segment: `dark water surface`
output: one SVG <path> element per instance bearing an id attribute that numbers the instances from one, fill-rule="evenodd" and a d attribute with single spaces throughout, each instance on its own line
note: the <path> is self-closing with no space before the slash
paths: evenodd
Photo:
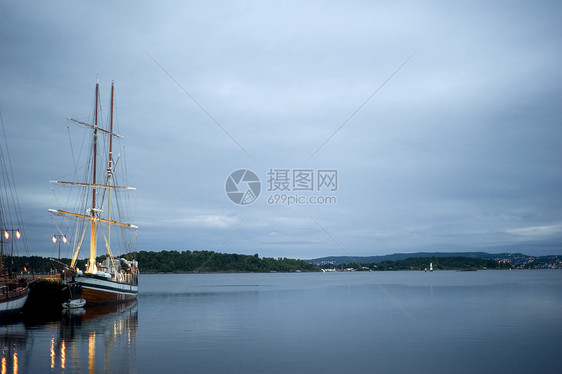
<path id="1" fill-rule="evenodd" d="M 3 345 L 1 372 L 38 373 L 106 372 L 115 373 L 286 373 L 303 372 L 341 373 L 348 372 L 392 373 L 553 373 L 562 371 L 562 271 L 558 270 L 447 272 L 384 272 L 162 275 L 141 275 L 138 302 L 116 308 L 97 308 L 73 315 L 63 314 L 60 320 L 37 323 L 18 321 L 0 324 L 0 339 Z"/>

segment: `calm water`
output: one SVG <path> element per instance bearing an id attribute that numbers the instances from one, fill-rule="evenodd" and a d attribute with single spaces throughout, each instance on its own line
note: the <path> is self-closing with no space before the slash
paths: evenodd
<path id="1" fill-rule="evenodd" d="M 87 309 L 83 314 L 62 315 L 60 320 L 45 322 L 14 321 L 0 325 L 0 338 L 3 345 L 1 372 L 40 373 L 102 372 L 121 373 L 224 373 L 362 372 L 385 373 L 497 373 L 560 372 L 562 365 L 562 270 L 529 271 L 427 272 L 390 272 L 259 274 L 141 275 L 141 290 L 137 303 L 116 308 Z"/>

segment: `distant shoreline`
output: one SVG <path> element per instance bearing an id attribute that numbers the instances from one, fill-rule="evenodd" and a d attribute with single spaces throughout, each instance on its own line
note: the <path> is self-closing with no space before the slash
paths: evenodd
<path id="1" fill-rule="evenodd" d="M 141 274 L 192 274 L 239 273 L 264 273 L 317 272 L 328 269 L 332 271 L 396 271 L 400 270 L 419 271 L 429 271 L 432 266 L 434 271 L 445 270 L 460 270 L 464 271 L 502 269 L 562 269 L 562 256 L 528 256 L 520 254 L 491 254 L 478 252 L 472 253 L 441 253 L 436 256 L 432 253 L 397 254 L 384 256 L 358 257 L 340 256 L 306 260 L 282 258 L 259 257 L 258 254 L 250 255 L 219 253 L 208 251 L 169 251 L 153 252 L 142 251 L 119 256 L 138 260 Z M 13 256 L 10 261 L 12 271 L 19 274 L 53 274 L 53 268 L 50 259 L 37 256 Z M 77 268 L 85 269 L 86 260 L 77 260 Z M 70 259 L 59 259 L 64 263 L 70 263 Z M 98 262 L 104 261 L 105 256 L 99 256 Z"/>

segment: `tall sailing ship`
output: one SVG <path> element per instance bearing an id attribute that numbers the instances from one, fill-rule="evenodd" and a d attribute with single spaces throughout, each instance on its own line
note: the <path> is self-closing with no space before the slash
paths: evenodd
<path id="1" fill-rule="evenodd" d="M 23 225 L 23 221 L 19 207 L 16 188 L 8 148 L 8 142 L 6 138 L 2 137 L 0 147 L 0 179 L 2 183 L 0 185 L 0 316 L 19 312 L 23 307 L 27 300 L 30 291 L 27 280 L 17 276 L 17 272 L 13 265 L 13 261 L 14 249 L 18 247 L 18 242 L 22 242 L 27 252 L 27 247 L 25 239 L 22 235 Z M 10 262 L 5 260 L 8 253 L 12 257 Z M 2 134 L 5 134 L 3 120 L 2 122 Z"/>
<path id="2" fill-rule="evenodd" d="M 16 274 L 9 269 L 4 267 L 4 250 L 5 238 L 9 238 L 9 232 L 2 229 L 2 237 L 0 237 L 0 316 L 6 314 L 16 313 L 20 311 L 26 303 L 29 293 L 29 289 L 27 280 L 23 278 L 18 278 Z M 15 235 L 20 235 L 18 230 Z"/>
<path id="3" fill-rule="evenodd" d="M 123 170 L 123 162 L 119 162 L 120 156 L 114 157 L 114 141 L 123 138 L 114 131 L 113 115 L 114 101 L 114 85 L 112 81 L 109 122 L 104 128 L 100 124 L 99 82 L 96 82 L 95 95 L 95 109 L 90 123 L 68 118 L 74 123 L 85 128 L 86 137 L 90 142 L 87 151 L 89 156 L 84 168 L 84 181 L 64 181 L 58 180 L 50 182 L 77 190 L 79 206 L 68 209 L 48 209 L 53 213 L 61 216 L 70 227 L 74 228 L 74 238 L 70 240 L 73 248 L 73 256 L 69 266 L 56 261 L 52 261 L 60 272 L 63 283 L 68 286 L 72 298 L 82 297 L 89 305 L 128 301 L 136 298 L 138 291 L 138 264 L 137 260 L 115 257 L 117 253 L 129 253 L 133 245 L 128 235 L 131 230 L 136 231 L 137 226 L 124 222 L 126 206 L 121 202 L 122 194 L 128 190 L 135 190 L 121 184 L 124 180 L 117 171 L 117 165 Z M 80 249 L 89 242 L 89 258 L 84 271 L 76 267 Z M 98 247 L 104 247 L 105 260 L 99 261 Z M 119 235 L 114 234 L 114 229 L 120 229 Z"/>

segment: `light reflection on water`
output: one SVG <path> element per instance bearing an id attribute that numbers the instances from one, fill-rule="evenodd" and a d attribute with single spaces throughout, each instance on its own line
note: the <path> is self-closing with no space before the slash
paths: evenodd
<path id="1" fill-rule="evenodd" d="M 135 344 L 138 322 L 137 301 L 132 303 L 63 311 L 59 319 L 37 323 L 36 316 L 31 322 L 24 317 L 5 319 L 0 323 L 0 335 L 2 346 L 1 374 L 8 373 L 37 373 L 41 372 L 64 373 L 131 372 L 136 373 L 136 348 Z"/>
<path id="2" fill-rule="evenodd" d="M 15 373 L 19 372 L 18 355 L 25 343 L 27 338 L 27 332 L 25 326 L 22 322 L 12 322 L 0 325 L 0 340 L 2 349 L 1 354 L 0 373 L 3 374 L 11 372 Z"/>
<path id="3" fill-rule="evenodd" d="M 558 359 L 562 351 L 562 271 L 537 271 L 415 272 L 249 274 L 142 275 L 138 304 L 89 309 L 63 314 L 58 320 L 39 323 L 15 321 L 1 325 L 2 351 L 1 372 L 129 372 L 133 373 L 220 372 L 429 372 L 433 373 L 466 372 L 556 372 Z"/>

